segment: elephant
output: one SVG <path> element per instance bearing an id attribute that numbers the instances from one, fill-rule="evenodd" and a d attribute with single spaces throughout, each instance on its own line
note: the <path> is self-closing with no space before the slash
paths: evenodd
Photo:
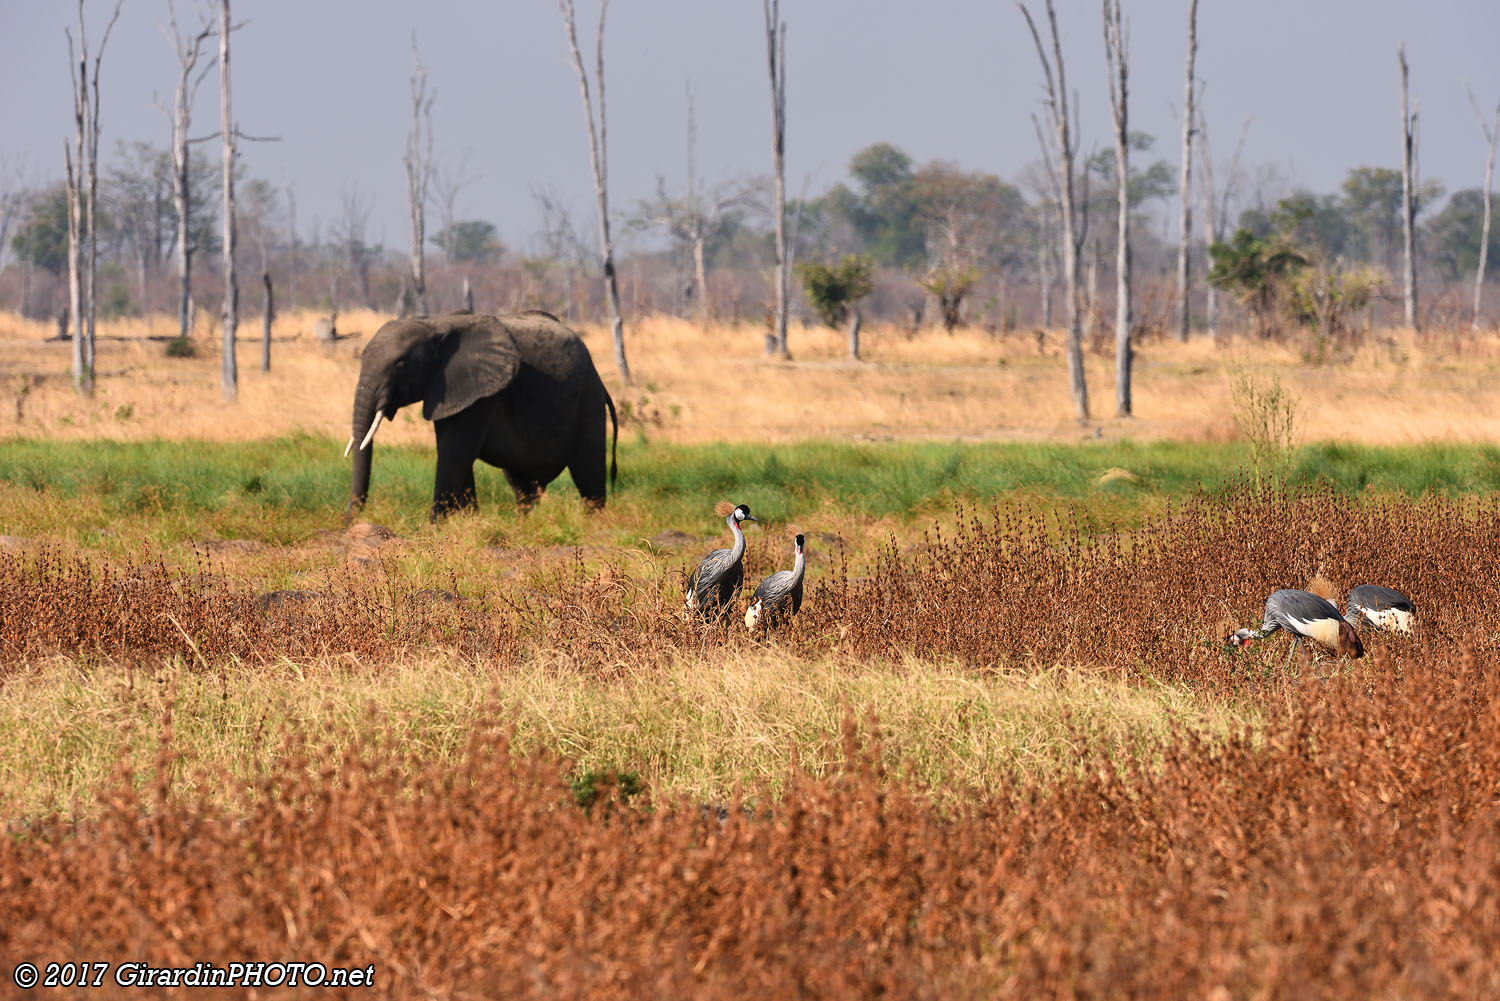
<path id="1" fill-rule="evenodd" d="M 618 421 L 613 403 L 581 338 L 550 313 L 534 310 L 497 316 L 464 312 L 387 321 L 364 347 L 353 407 L 352 434 L 344 455 L 354 454 L 347 518 L 353 518 L 368 496 L 375 431 L 403 406 L 421 401 L 423 417 L 433 422 L 437 453 L 431 521 L 458 509 L 477 508 L 473 464 L 477 458 L 502 469 L 523 511 L 532 506 L 546 485 L 568 468 L 590 510 L 605 506 L 605 410 L 614 426 L 608 481 L 613 489 L 617 473 Z"/>

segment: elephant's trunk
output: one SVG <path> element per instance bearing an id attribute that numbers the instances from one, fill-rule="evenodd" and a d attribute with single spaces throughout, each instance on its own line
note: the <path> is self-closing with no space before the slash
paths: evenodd
<path id="1" fill-rule="evenodd" d="M 374 387 L 361 378 L 356 391 L 353 412 L 351 441 L 354 447 L 350 496 L 346 514 L 351 519 L 365 503 L 368 492 L 372 465 L 373 441 L 367 439 L 381 409 Z"/>

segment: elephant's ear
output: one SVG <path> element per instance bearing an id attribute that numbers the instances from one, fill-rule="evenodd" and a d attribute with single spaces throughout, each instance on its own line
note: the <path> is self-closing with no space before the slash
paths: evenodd
<path id="1" fill-rule="evenodd" d="M 485 397 L 498 393 L 510 384 L 519 369 L 521 358 L 511 332 L 496 317 L 465 315 L 436 318 L 433 322 L 439 336 L 436 366 L 424 398 L 423 417 L 429 420 L 439 420 L 451 417 Z"/>

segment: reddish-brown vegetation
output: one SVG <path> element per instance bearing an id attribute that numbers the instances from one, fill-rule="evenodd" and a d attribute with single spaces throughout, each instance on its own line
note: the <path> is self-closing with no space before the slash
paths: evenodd
<path id="1" fill-rule="evenodd" d="M 1122 753 L 1077 734 L 1076 769 L 1046 778 L 998 778 L 995 793 L 939 797 L 881 770 L 877 724 L 849 725 L 844 770 L 826 778 L 799 777 L 751 812 L 669 800 L 606 800 L 580 811 L 556 761 L 512 753 L 498 724 L 477 730 L 459 765 L 436 766 L 383 737 L 362 737 L 340 758 L 294 733 L 282 764 L 240 799 L 178 789 L 168 725 L 155 784 L 119 780 L 90 819 L 15 818 L 0 848 L 0 956 L 20 960 L 136 959 L 167 967 L 252 958 L 377 967 L 376 997 L 657 997 L 1485 998 L 1500 996 L 1500 610 L 1495 569 L 1500 513 L 1490 504 L 1311 495 L 1194 502 L 1131 537 L 1088 539 L 1082 527 L 972 515 L 907 555 L 894 544 L 867 576 L 818 580 L 784 640 L 789 654 L 835 649 L 861 656 L 908 652 L 957 658 L 978 668 L 1067 661 L 1227 692 L 1260 705 L 1262 726 L 1223 743 L 1181 732 L 1159 746 Z M 375 662 L 395 649 L 448 642 L 463 656 L 507 661 L 533 645 L 564 648 L 580 664 L 648 671 L 660 651 L 722 640 L 678 619 L 680 580 L 567 570 L 539 588 L 515 586 L 391 624 L 404 597 L 385 584 L 354 581 L 294 612 L 266 609 L 203 576 L 177 579 L 161 569 L 119 571 L 46 557 L 0 557 L 0 653 L 8 663 L 48 650 L 84 650 L 123 660 L 177 655 L 192 663 L 273 656 L 278 649 L 356 649 Z M 1423 618 L 1415 638 L 1377 637 L 1358 665 L 1328 661 L 1282 676 L 1279 646 L 1245 657 L 1223 649 L 1224 621 L 1252 622 L 1270 589 L 1304 584 L 1319 571 L 1342 590 L 1365 581 L 1395 584 L 1415 597 Z M 261 996 L 338 996 L 337 992 L 289 989 Z"/>
<path id="2" fill-rule="evenodd" d="M 1106 749 L 1080 747 L 1081 776 L 939 808 L 931 798 L 882 774 L 852 732 L 846 772 L 824 780 L 799 779 L 768 813 L 719 815 L 680 801 L 579 811 L 551 762 L 514 757 L 495 735 L 477 736 L 459 769 L 412 768 L 399 752 L 368 747 L 323 766 L 303 747 L 234 812 L 119 786 L 100 821 L 38 825 L 0 845 L 0 952 L 9 957 L 109 957 L 173 966 L 246 957 L 376 966 L 378 997 L 669 997 L 1480 998 L 1500 993 L 1500 691 L 1492 663 L 1458 659 L 1399 674 L 1379 655 L 1370 676 L 1304 684 L 1288 714 L 1255 740 L 1208 747 L 1185 736 L 1165 748 L 1159 768 L 1113 765 Z M 314 990 L 287 990 L 262 996 L 313 996 Z"/>

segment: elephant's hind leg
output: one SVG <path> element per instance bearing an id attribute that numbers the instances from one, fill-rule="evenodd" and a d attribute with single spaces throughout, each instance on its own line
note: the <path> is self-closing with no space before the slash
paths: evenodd
<path id="1" fill-rule="evenodd" d="M 578 439 L 578 446 L 569 462 L 568 468 L 580 494 L 589 510 L 603 510 L 606 500 L 606 453 L 605 430 L 602 422 L 585 420 Z"/>

